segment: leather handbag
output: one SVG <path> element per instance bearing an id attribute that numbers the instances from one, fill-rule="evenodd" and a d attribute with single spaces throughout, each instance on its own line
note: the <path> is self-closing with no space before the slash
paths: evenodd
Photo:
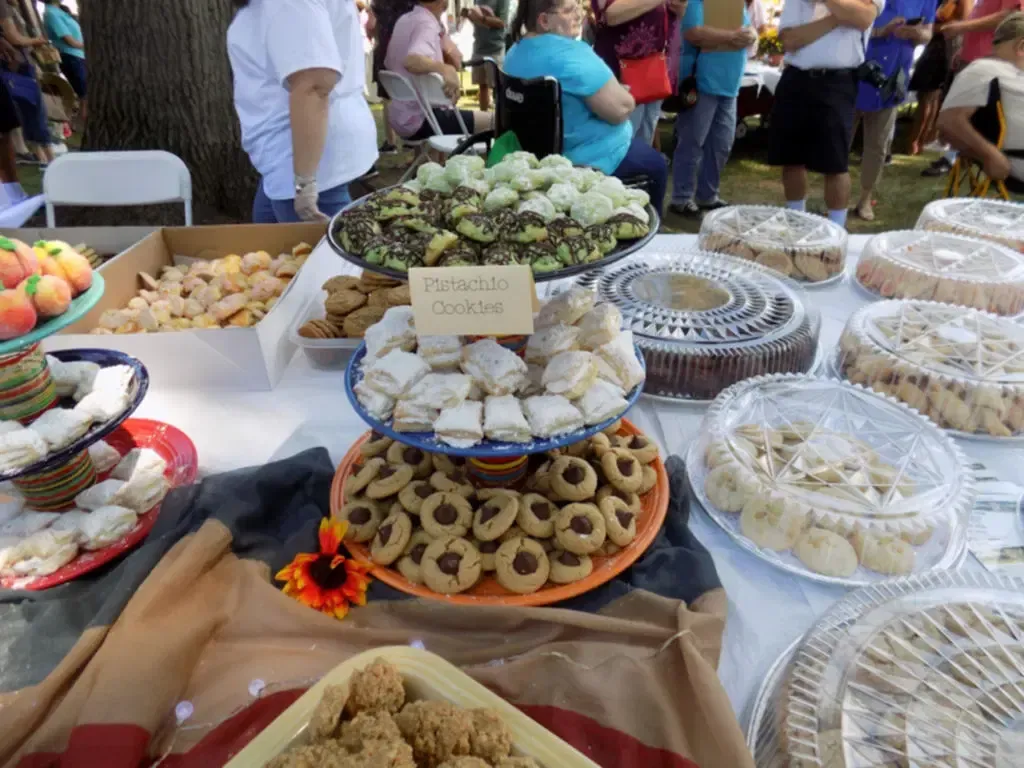
<path id="1" fill-rule="evenodd" d="M 666 51 L 664 50 L 638 59 L 619 59 L 620 81 L 627 87 L 638 105 L 665 99 L 673 93 L 669 77 Z M 669 21 L 667 9 L 663 8 L 665 19 L 665 47 L 667 50 L 669 38 Z"/>

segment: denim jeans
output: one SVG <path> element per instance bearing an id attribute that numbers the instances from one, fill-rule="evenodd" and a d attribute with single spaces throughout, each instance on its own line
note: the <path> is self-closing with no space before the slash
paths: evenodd
<path id="1" fill-rule="evenodd" d="M 653 145 L 653 139 L 658 126 L 658 122 L 661 112 L 662 100 L 636 106 L 630 116 L 630 120 L 632 124 L 634 138 L 639 138 L 649 145 Z"/>
<path id="2" fill-rule="evenodd" d="M 673 180 L 672 203 L 681 204 L 694 199 L 695 177 L 699 176 L 696 181 L 696 201 L 701 202 L 712 202 L 718 195 L 721 171 L 727 161 L 735 138 L 737 98 L 710 95 L 701 92 L 694 108 L 677 113 L 676 136 L 677 140 L 673 161 Z"/>
<path id="3" fill-rule="evenodd" d="M 294 209 L 294 199 L 280 200 L 271 200 L 266 195 L 261 181 L 253 203 L 252 216 L 253 223 L 261 224 L 274 223 L 295 223 L 300 221 Z M 318 203 L 320 211 L 331 218 L 351 201 L 347 184 L 342 184 L 328 190 L 320 191 L 318 198 Z"/>
<path id="4" fill-rule="evenodd" d="M 665 158 L 662 154 L 643 141 L 638 137 L 634 137 L 625 157 L 612 174 L 618 178 L 623 179 L 643 175 L 647 177 L 649 182 L 647 190 L 651 198 L 651 205 L 660 213 L 662 209 L 667 183 L 668 170 Z"/>

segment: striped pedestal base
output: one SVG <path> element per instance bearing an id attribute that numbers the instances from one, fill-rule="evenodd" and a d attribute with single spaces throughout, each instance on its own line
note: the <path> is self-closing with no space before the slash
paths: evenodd
<path id="1" fill-rule="evenodd" d="M 54 511 L 74 506 L 75 496 L 93 485 L 97 479 L 94 465 L 87 451 L 83 451 L 59 467 L 31 475 L 25 475 L 13 481 L 29 508 L 41 511 Z"/>
<path id="2" fill-rule="evenodd" d="M 35 344 L 19 352 L 0 356 L 0 420 L 17 420 L 27 425 L 45 411 L 55 406 L 58 400 L 54 382 L 50 375 L 49 368 L 39 344 Z"/>
<path id="3" fill-rule="evenodd" d="M 526 474 L 528 466 L 528 456 L 512 456 L 497 458 L 470 458 L 467 463 L 470 474 L 478 486 L 491 487 L 513 487 L 523 480 Z"/>

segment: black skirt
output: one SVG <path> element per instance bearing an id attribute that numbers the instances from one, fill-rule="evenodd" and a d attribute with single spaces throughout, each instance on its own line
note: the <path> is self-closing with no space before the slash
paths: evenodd
<path id="1" fill-rule="evenodd" d="M 929 42 L 918 60 L 909 84 L 909 89 L 919 93 L 940 90 L 945 86 L 949 73 L 949 64 L 946 41 L 943 35 L 937 33 Z"/>

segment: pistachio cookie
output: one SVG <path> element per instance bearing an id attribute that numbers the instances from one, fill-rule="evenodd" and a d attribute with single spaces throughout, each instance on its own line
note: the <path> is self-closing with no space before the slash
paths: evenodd
<path id="1" fill-rule="evenodd" d="M 467 475 L 464 469 L 456 468 L 448 472 L 435 471 L 430 477 L 429 482 L 436 490 L 446 492 L 456 493 L 466 498 L 474 494 L 475 488 L 469 480 Z"/>
<path id="2" fill-rule="evenodd" d="M 524 594 L 535 592 L 545 584 L 548 578 L 550 566 L 546 552 L 538 542 L 529 538 L 515 538 L 503 543 L 496 552 L 496 578 L 501 585 L 513 592 Z"/>
<path id="3" fill-rule="evenodd" d="M 626 546 L 636 538 L 636 521 L 637 515 L 630 510 L 627 503 L 614 496 L 608 496 L 598 506 L 605 521 L 607 538 L 617 546 Z"/>
<path id="4" fill-rule="evenodd" d="M 482 570 L 479 552 L 467 539 L 455 537 L 437 538 L 426 547 L 421 563 L 421 575 L 427 587 L 440 594 L 455 594 L 471 588 L 479 578 Z"/>
<path id="5" fill-rule="evenodd" d="M 489 541 L 497 539 L 510 528 L 516 521 L 519 509 L 519 502 L 517 498 L 509 495 L 495 495 L 486 501 L 476 510 L 472 527 L 474 536 L 481 541 Z"/>
<path id="6" fill-rule="evenodd" d="M 414 471 L 410 465 L 400 465 L 396 466 L 386 465 L 379 469 L 376 476 L 366 487 L 366 496 L 375 499 L 381 499 L 396 495 L 412 480 Z"/>
<path id="7" fill-rule="evenodd" d="M 406 464 L 413 467 L 414 478 L 421 479 L 427 478 L 432 474 L 433 464 L 430 454 L 414 446 L 405 445 L 396 442 L 389 447 L 386 454 L 387 461 L 394 465 Z"/>
<path id="8" fill-rule="evenodd" d="M 384 516 L 380 504 L 373 500 L 359 496 L 346 499 L 338 518 L 350 524 L 345 538 L 360 543 L 368 541 L 373 538 Z"/>
<path id="9" fill-rule="evenodd" d="M 602 470 L 608 482 L 616 488 L 628 492 L 635 493 L 640 487 L 643 480 L 642 465 L 632 454 L 628 449 L 620 448 L 613 448 L 604 455 L 601 459 Z"/>
<path id="10" fill-rule="evenodd" d="M 381 565 L 389 565 L 398 559 L 404 552 L 412 534 L 412 523 L 408 515 L 403 511 L 399 505 L 394 505 L 398 509 L 393 509 L 381 523 L 371 545 L 371 560 Z"/>
<path id="11" fill-rule="evenodd" d="M 469 502 L 459 494 L 447 492 L 438 492 L 427 498 L 423 503 L 420 510 L 420 519 L 423 529 L 430 535 L 434 537 L 460 537 L 465 535 L 472 525 L 473 511 Z"/>
<path id="12" fill-rule="evenodd" d="M 550 485 L 552 490 L 562 499 L 569 501 L 581 501 L 593 497 L 597 489 L 598 479 L 593 467 L 585 460 L 577 457 L 563 456 L 554 460 L 550 473 Z"/>
<path id="13" fill-rule="evenodd" d="M 399 501 L 407 513 L 419 516 L 423 502 L 432 495 L 437 492 L 428 482 L 420 480 L 414 480 L 402 489 L 399 493 Z"/>
<path id="14" fill-rule="evenodd" d="M 409 581 L 414 584 L 423 584 L 421 569 L 422 558 L 427 547 L 433 540 L 425 531 L 418 530 L 413 532 L 406 546 L 405 552 L 396 565 L 397 570 Z"/>
<path id="15" fill-rule="evenodd" d="M 391 438 L 372 430 L 369 437 L 360 447 L 360 454 L 366 459 L 380 456 L 384 454 L 394 442 Z"/>
<path id="16" fill-rule="evenodd" d="M 382 468 L 386 466 L 386 461 L 382 458 L 376 457 L 368 460 L 353 474 L 346 479 L 344 485 L 344 493 L 347 498 L 351 498 L 362 492 L 377 476 Z"/>
<path id="17" fill-rule="evenodd" d="M 599 488 L 595 497 L 595 503 L 600 504 L 606 497 L 613 496 L 622 500 L 626 503 L 630 511 L 638 515 L 642 509 L 642 503 L 637 493 L 623 491 L 611 485 L 606 485 Z"/>
<path id="18" fill-rule="evenodd" d="M 534 493 L 527 493 L 521 497 L 519 507 L 517 522 L 524 532 L 533 537 L 545 539 L 554 536 L 554 522 L 558 509 L 555 505 L 544 496 Z"/>
<path id="19" fill-rule="evenodd" d="M 604 518 L 597 506 L 589 503 L 571 503 L 562 508 L 555 519 L 555 538 L 562 548 L 575 554 L 589 554 L 600 548 L 606 537 L 606 527 Z"/>
<path id="20" fill-rule="evenodd" d="M 548 553 L 549 565 L 549 580 L 557 584 L 566 584 L 582 580 L 591 574 L 593 569 L 593 563 L 589 555 L 577 554 L 559 549 Z"/>

